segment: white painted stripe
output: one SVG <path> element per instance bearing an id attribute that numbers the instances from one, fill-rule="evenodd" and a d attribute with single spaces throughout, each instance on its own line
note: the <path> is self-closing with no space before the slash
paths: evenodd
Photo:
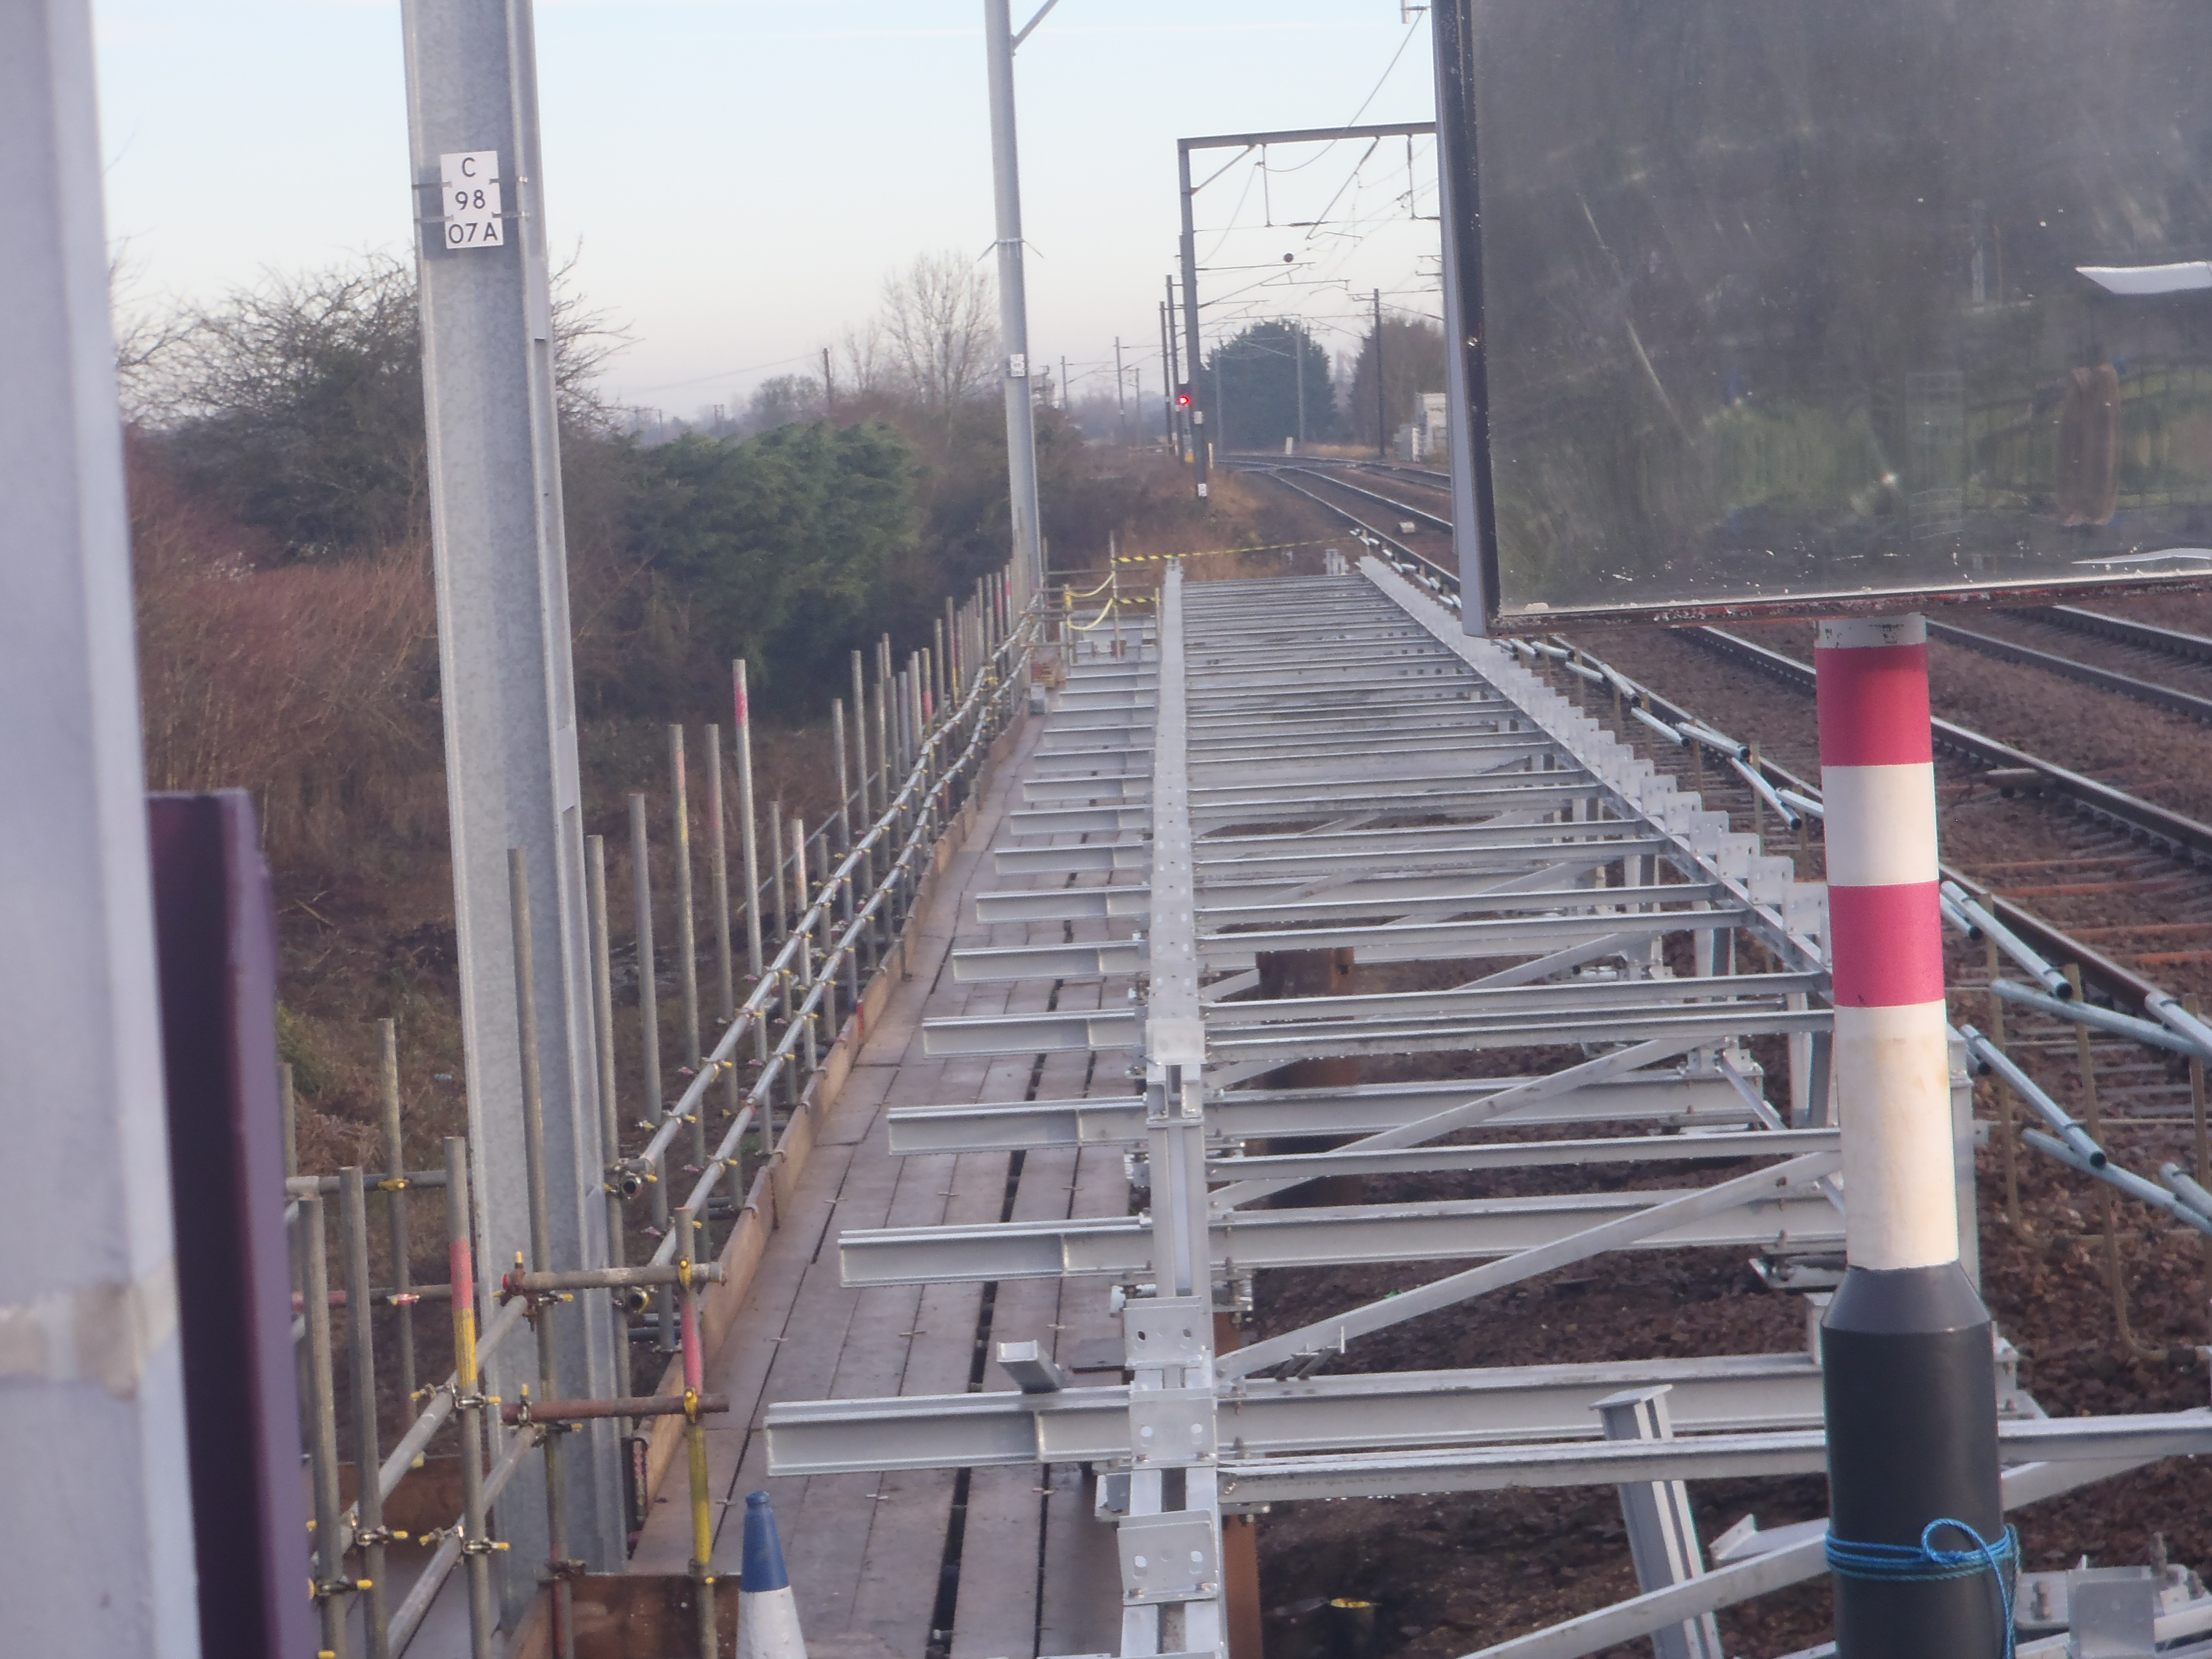
<path id="1" fill-rule="evenodd" d="M 1847 1256 L 1854 1266 L 1886 1270 L 1940 1265 L 1958 1259 L 1958 1220 L 1951 1111 L 1946 1005 L 1942 1001 L 1887 1008 L 1838 1008 L 1834 1015 L 1835 1091 L 1842 1133 Z"/>
<path id="2" fill-rule="evenodd" d="M 739 1659 L 807 1659 L 793 1589 L 787 1586 L 767 1592 L 740 1592 L 737 1653 Z"/>
<path id="3" fill-rule="evenodd" d="M 1827 878 L 1831 886 L 1873 886 L 1936 881 L 1938 875 L 1938 830 L 1932 763 L 1822 768 Z"/>
<path id="4" fill-rule="evenodd" d="M 1892 617 L 1844 617 L 1823 619 L 1818 625 L 1817 647 L 1823 649 L 1898 647 L 1925 644 L 1927 638 L 1925 617 L 1917 614 Z"/>

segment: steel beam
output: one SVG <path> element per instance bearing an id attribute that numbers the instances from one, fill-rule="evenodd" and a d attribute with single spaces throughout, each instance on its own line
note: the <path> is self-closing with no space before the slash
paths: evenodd
<path id="1" fill-rule="evenodd" d="M 1403 1261 L 1496 1260 L 1561 1241 L 1597 1226 L 1637 1217 L 1658 1204 L 1693 1195 L 1681 1189 L 1567 1194 L 1217 1214 L 1209 1226 L 1211 1262 L 1224 1272 Z M 839 1240 L 843 1281 L 852 1286 L 1102 1274 L 1138 1278 L 1152 1271 L 1150 1224 L 1141 1216 L 847 1231 Z M 1841 1217 L 1825 1193 L 1792 1187 L 1637 1239 L 1626 1247 L 1643 1250 L 1717 1247 L 1796 1252 L 1838 1249 L 1842 1237 Z"/>
<path id="2" fill-rule="evenodd" d="M 1817 1426 L 1821 1415 L 1820 1367 L 1808 1355 L 1796 1353 L 1376 1374 L 1247 1382 L 1219 1400 L 1220 1441 L 1228 1455 L 1240 1459 L 1386 1449 L 1594 1440 L 1601 1437 L 1595 1402 L 1619 1390 L 1667 1385 L 1678 1432 L 1753 1432 Z M 1130 1455 L 1126 1384 L 1032 1394 L 1004 1391 L 871 1399 L 781 1401 L 769 1406 L 764 1425 L 771 1477 L 939 1468 L 1127 1461 Z"/>
<path id="3" fill-rule="evenodd" d="M 1484 1649 L 1466 1659 L 1581 1659 L 1652 1633 L 1666 1626 L 1826 1573 L 1824 1528 L 1807 1539 L 1721 1566 L 1694 1580 L 1638 1596 Z M 2153 1456 L 2024 1463 L 2005 1470 L 2001 1477 L 2002 1500 L 2007 1511 L 2118 1475 L 2157 1459 Z"/>
<path id="4" fill-rule="evenodd" d="M 1810 1429 L 1744 1434 L 1712 1434 L 1661 1440 L 1459 1449 L 1432 1451 L 1273 1459 L 1262 1462 L 1224 1462 L 1220 1477 L 1224 1501 L 1243 1505 L 1306 1500 L 1681 1480 L 1766 1478 L 1820 1473 L 1825 1467 L 1825 1433 Z M 2197 1412 L 2015 1420 L 1999 1424 L 1999 1453 L 2006 1467 L 2195 1456 L 2212 1452 L 2212 1415 Z"/>
<path id="5" fill-rule="evenodd" d="M 955 982 L 971 983 L 1089 979 L 1133 975 L 1142 971 L 1148 959 L 1148 947 L 1143 940 L 1107 941 L 1049 945 L 978 948 L 952 951 L 951 961 Z"/>
<path id="6" fill-rule="evenodd" d="M 1140 1013 L 1132 1007 L 1115 1010 L 1061 1011 L 924 1021 L 922 1030 L 926 1056 L 1028 1054 L 1133 1048 L 1142 1045 L 1145 1027 Z"/>
<path id="7" fill-rule="evenodd" d="M 1142 842 L 1118 842 L 1063 847 L 999 848 L 994 852 L 994 868 L 998 873 L 1045 876 L 1124 871 L 1149 872 L 1151 862 L 1150 845 Z"/>
<path id="8" fill-rule="evenodd" d="M 1018 836 L 1109 834 L 1146 828 L 1149 823 L 1149 809 L 1144 805 L 1108 805 L 1010 811 L 1005 819 L 1010 834 Z"/>
<path id="9" fill-rule="evenodd" d="M 1454 1172 L 1516 1168 L 1573 1167 L 1615 1163 L 1724 1162 L 1765 1157 L 1784 1158 L 1840 1146 L 1840 1130 L 1799 1129 L 1729 1133 L 1526 1141 L 1253 1156 L 1224 1156 L 1208 1160 L 1208 1179 L 1224 1182 L 1287 1178 L 1302 1181 L 1328 1176 Z"/>
<path id="10" fill-rule="evenodd" d="M 1361 1134 L 1401 1127 L 1454 1106 L 1477 1101 L 1534 1079 L 1502 1078 L 1444 1082 L 1216 1093 L 1208 1101 L 1208 1127 L 1218 1141 L 1316 1134 Z M 1142 1097 L 1102 1097 L 1073 1100 L 889 1109 L 890 1148 L 897 1154 L 1133 1144 L 1144 1139 Z M 1551 1127 L 1632 1122 L 1674 1129 L 1739 1128 L 1754 1121 L 1751 1109 L 1726 1079 L 1717 1074 L 1640 1072 L 1581 1086 L 1486 1119 L 1486 1125 Z"/>

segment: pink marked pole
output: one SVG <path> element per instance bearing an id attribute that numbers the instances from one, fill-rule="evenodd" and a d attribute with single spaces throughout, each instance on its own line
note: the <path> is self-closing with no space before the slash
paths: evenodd
<path id="1" fill-rule="evenodd" d="M 1937 864 L 1937 832 L 1924 621 L 1917 616 L 1823 622 L 1815 653 L 1828 872 L 1834 1016 L 1834 1090 L 1843 1134 L 1847 1272 L 1823 1322 L 1822 1339 L 1838 1650 L 1841 1659 L 1990 1659 L 2006 1652 L 2004 1601 L 1994 1570 L 1940 1577 L 1940 1562 L 1912 1560 L 1922 1547 L 1974 1551 L 1966 1529 L 1996 1546 L 2002 1540 L 1991 1322 L 1960 1260 Z"/>

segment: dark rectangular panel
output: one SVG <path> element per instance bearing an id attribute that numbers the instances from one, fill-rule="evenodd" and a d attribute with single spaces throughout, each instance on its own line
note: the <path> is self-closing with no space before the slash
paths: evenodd
<path id="1" fill-rule="evenodd" d="M 1565 616 L 1789 613 L 1898 607 L 1908 597 L 2044 594 L 2212 575 L 2212 5 L 2190 0 L 1445 0 L 1436 6 L 1449 261 L 1464 358 L 1456 366 L 1474 500 L 1462 550 L 1484 621 L 1502 629 Z"/>
<path id="2" fill-rule="evenodd" d="M 276 954 L 271 897 L 250 795 L 242 791 L 149 798 L 150 830 L 202 1652 L 250 1659 L 294 1659 L 316 1650 L 291 1316 L 275 1019 Z"/>

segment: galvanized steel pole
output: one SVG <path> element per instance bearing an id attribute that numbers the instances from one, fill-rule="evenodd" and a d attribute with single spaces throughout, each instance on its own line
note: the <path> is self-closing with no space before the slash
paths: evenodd
<path id="1" fill-rule="evenodd" d="M 1003 379 L 1007 438 L 1012 544 L 1024 598 L 1041 590 L 1043 580 L 1034 424 L 1030 386 L 1013 72 L 1014 40 L 1008 0 L 984 0 L 994 167 L 996 240 Z"/>
<path id="2" fill-rule="evenodd" d="M 518 847 L 508 851 L 510 919 L 515 969 L 514 992 L 521 1035 L 520 1077 L 527 1182 L 528 1270 L 538 1273 L 555 1272 L 550 1201 L 545 1171 L 545 1112 L 536 1029 L 538 1003 L 533 979 L 533 923 L 527 850 Z M 565 1448 L 559 1431 L 547 1431 L 541 1448 L 545 1469 L 546 1569 L 551 1582 L 552 1644 L 555 1659 L 574 1659 L 572 1571 L 567 1551 L 567 1509 L 562 1474 Z M 556 1321 L 562 1300 L 556 1296 L 532 1309 L 537 1341 L 540 1398 L 558 1397 L 560 1326 L 577 1320 Z M 516 1251 L 516 1266 L 524 1266 L 525 1252 Z"/>
<path id="3" fill-rule="evenodd" d="M 315 1568 L 312 1589 L 321 1622 L 323 1653 L 330 1659 L 348 1659 L 350 1649 L 347 1614 L 356 1583 L 347 1575 L 341 1542 L 342 1519 L 335 1408 L 335 1389 L 329 1321 L 329 1280 L 324 1206 L 320 1197 L 307 1196 L 298 1200 L 298 1235 L 303 1268 L 303 1308 L 311 1392 L 307 1453 L 315 1525 Z"/>
<path id="4" fill-rule="evenodd" d="M 702 1057 L 696 954 L 696 934 L 684 735 L 681 724 L 668 726 L 672 781 L 672 845 L 678 918 L 678 965 L 682 1016 L 683 1075 L 695 1074 Z M 693 1151 L 695 1165 L 703 1168 L 708 1159 L 704 1107 L 694 1115 Z"/>
<path id="5" fill-rule="evenodd" d="M 530 1060 L 544 1079 L 547 1266 L 598 1267 L 607 1260 L 596 1059 L 589 1002 L 579 772 L 554 364 L 555 346 L 531 0 L 404 0 L 402 9 L 441 661 L 472 1168 L 488 1276 L 526 1244 L 529 1231 L 520 1102 L 512 1083 Z M 599 1571 L 620 1571 L 625 1559 L 621 1455 L 612 1424 L 598 1423 L 566 1437 L 566 1509 L 580 1552 Z M 533 887 L 537 1054 L 522 1055 L 508 917 L 507 848 L 525 848 Z M 469 155 L 496 168 L 499 240 L 447 246 L 443 179 Z M 559 1391 L 571 1396 L 610 1395 L 615 1380 L 611 1322 L 598 1317 L 560 1321 Z M 511 1619 L 536 1589 L 540 1474 L 525 1466 L 502 1510 L 514 1542 L 504 1598 Z M 489 1361 L 490 1391 L 513 1396 L 531 1371 L 526 1356 L 504 1350 Z"/>
<path id="6" fill-rule="evenodd" d="M 1188 143 L 1178 143 L 1178 172 L 1181 208 L 1180 258 L 1183 296 L 1184 349 L 1192 397 L 1188 416 L 1191 426 L 1191 445 L 1196 495 L 1203 500 L 1209 495 L 1209 459 L 1204 409 L 1200 317 L 1196 288 L 1197 271 L 1194 216 L 1194 201 Z"/>
<path id="7" fill-rule="evenodd" d="M 484 1396 L 477 1354 L 476 1290 L 466 1143 L 461 1137 L 448 1137 L 444 1143 L 447 1175 L 446 1203 L 451 1308 L 455 1352 L 455 1410 L 463 1498 L 461 1548 L 467 1574 L 471 1659 L 492 1659 L 495 1620 L 490 1558 L 494 1549 L 483 1490 L 486 1437 Z"/>
<path id="8" fill-rule="evenodd" d="M 653 908 L 651 881 L 651 861 L 646 796 L 634 793 L 629 796 L 638 1001 L 641 1030 L 641 1079 L 647 1123 L 658 1128 L 664 1114 Z M 656 1231 L 665 1231 L 667 1221 L 665 1183 L 655 1182 L 652 1200 L 652 1219 Z M 663 1346 L 672 1333 L 664 1305 Z"/>
<path id="9" fill-rule="evenodd" d="M 757 983 L 764 967 L 761 907 L 761 887 L 749 700 L 747 665 L 740 658 L 732 664 L 738 791 L 739 832 L 744 884 L 744 896 L 749 974 Z M 757 1057 L 764 1062 L 767 1054 L 765 1027 L 756 1022 Z"/>
<path id="10" fill-rule="evenodd" d="M 717 977 L 718 1013 L 720 1028 L 726 1030 L 734 1018 L 737 1004 L 730 918 L 729 877 L 726 822 L 724 769 L 719 725 L 705 726 L 706 744 L 712 759 L 708 775 L 708 833 L 711 849 L 711 890 L 714 909 L 714 938 Z M 733 1116 L 739 1109 L 741 1093 L 734 1065 L 725 1070 L 724 1109 Z M 703 1103 L 700 1133 L 704 1136 Z"/>
<path id="11" fill-rule="evenodd" d="M 359 1474 L 355 1543 L 362 1551 L 365 1596 L 364 1618 L 367 1659 L 387 1659 L 389 1613 L 386 1574 L 386 1547 L 390 1536 L 384 1524 L 380 1480 L 376 1474 L 381 1462 L 372 1314 L 373 1299 L 368 1255 L 366 1188 L 361 1167 L 349 1164 L 340 1170 L 340 1217 L 346 1252 L 344 1271 L 348 1319 L 349 1379 L 354 1430 L 354 1462 Z"/>
<path id="12" fill-rule="evenodd" d="M 623 1198 L 613 1178 L 613 1167 L 621 1157 L 612 1000 L 610 927 L 606 893 L 605 846 L 604 836 L 586 837 L 587 892 L 593 1014 L 598 1041 L 602 1136 L 609 1170 L 605 1186 L 610 1267 L 620 1267 L 624 1261 Z M 625 1398 L 633 1393 L 627 1313 L 617 1297 L 615 1357 L 617 1392 Z"/>
<path id="13" fill-rule="evenodd" d="M 411 1400 L 416 1389 L 416 1358 L 414 1346 L 414 1311 L 409 1241 L 409 1210 L 404 1178 L 406 1173 L 395 1021 L 380 1020 L 381 1123 L 387 1177 L 395 1183 L 387 1193 L 386 1214 L 392 1261 L 392 1285 L 398 1296 L 396 1328 L 398 1372 L 402 1395 Z"/>
<path id="14" fill-rule="evenodd" d="M 836 781 L 838 840 L 837 849 L 841 854 L 849 852 L 852 843 L 852 805 L 843 699 L 836 697 L 831 703 L 832 742 Z"/>
<path id="15" fill-rule="evenodd" d="M 0 1318 L 21 1355 L 0 1394 L 0 1492 L 70 1495 L 98 1528 L 57 1524 L 47 1502 L 15 1502 L 0 1513 L 0 1596 L 9 1647 L 25 1653 L 191 1659 L 200 1651 L 180 1351 L 132 601 L 88 6 L 85 0 L 26 0 L 0 8 L 0 209 L 9 227 L 0 247 L 0 495 L 8 510 L 0 580 L 0 842 L 9 849 L 0 870 L 0 1109 L 20 1170 L 96 1172 L 102 1195 L 91 1211 L 81 1180 L 24 1179 L 0 1207 Z"/>

